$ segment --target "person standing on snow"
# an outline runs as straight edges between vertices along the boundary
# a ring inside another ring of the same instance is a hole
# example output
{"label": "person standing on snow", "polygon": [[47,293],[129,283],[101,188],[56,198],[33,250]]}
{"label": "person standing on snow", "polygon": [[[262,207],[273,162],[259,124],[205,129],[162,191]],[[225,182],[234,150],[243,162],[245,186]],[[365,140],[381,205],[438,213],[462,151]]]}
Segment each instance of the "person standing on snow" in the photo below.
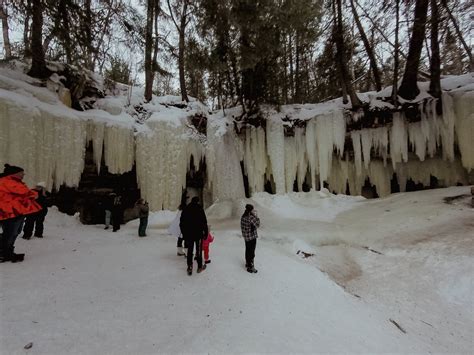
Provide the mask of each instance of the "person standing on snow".
{"label": "person standing on snow", "polygon": [[180,220],[183,208],[183,204],[179,205],[177,213],[174,219],[170,225],[168,229],[168,233],[176,237],[177,239],[177,255],[180,256],[186,256],[186,249],[183,245],[183,237],[180,226]]}
{"label": "person standing on snow", "polygon": [[20,167],[4,164],[4,173],[0,175],[0,222],[3,232],[0,242],[0,262],[9,261],[14,262],[23,261],[24,254],[14,254],[14,244],[18,235],[21,231],[25,216],[40,211],[41,207],[36,201],[38,194],[35,190],[30,190],[22,180],[24,176],[24,170]]}
{"label": "person standing on snow", "polygon": [[137,208],[138,212],[139,220],[140,220],[138,232],[139,237],[145,237],[146,235],[146,230],[148,222],[149,208],[148,203],[143,199],[141,198],[136,202],[135,207]]}
{"label": "person standing on snow", "polygon": [[258,236],[257,230],[260,226],[260,220],[258,217],[253,205],[247,204],[245,207],[245,211],[241,218],[241,227],[242,235],[245,241],[245,257],[246,263],[245,267],[249,273],[258,273],[254,266],[254,263],[256,244]]}
{"label": "person standing on snow", "polygon": [[196,258],[198,265],[197,273],[204,271],[206,267],[202,262],[202,240],[208,235],[207,220],[203,207],[199,203],[199,198],[195,196],[192,198],[191,203],[186,206],[181,214],[180,223],[180,227],[183,234],[187,249],[187,269],[188,275],[192,275],[193,265],[193,250],[196,249]]}
{"label": "person standing on snow", "polygon": [[123,217],[122,202],[121,196],[117,194],[113,193],[112,195],[111,193],[112,199],[112,216],[113,232],[115,232],[119,230],[120,229],[120,225]]}
{"label": "person standing on snow", "polygon": [[48,199],[46,191],[44,182],[39,182],[33,190],[38,193],[38,197],[36,201],[42,208],[41,210],[35,213],[26,216],[23,231],[23,239],[29,240],[33,234],[34,229],[34,236],[38,238],[43,238],[44,222],[46,216],[48,212]]}
{"label": "person standing on snow", "polygon": [[104,223],[105,225],[104,230],[105,230],[109,229],[111,222],[113,199],[115,196],[114,192],[104,197],[103,203],[102,204],[104,209],[105,219]]}
{"label": "person standing on snow", "polygon": [[209,257],[209,252],[210,242],[211,244],[214,240],[214,238],[210,231],[210,226],[208,226],[208,232],[207,236],[203,239],[202,244],[202,249],[204,253],[204,256],[205,264],[207,264],[211,263],[211,261]]}

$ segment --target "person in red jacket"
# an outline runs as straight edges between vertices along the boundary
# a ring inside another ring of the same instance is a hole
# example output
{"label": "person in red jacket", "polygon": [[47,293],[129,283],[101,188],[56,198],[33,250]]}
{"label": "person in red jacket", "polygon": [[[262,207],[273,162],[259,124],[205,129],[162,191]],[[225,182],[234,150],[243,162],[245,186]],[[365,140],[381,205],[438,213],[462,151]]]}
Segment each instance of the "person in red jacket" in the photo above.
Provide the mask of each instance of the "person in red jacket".
{"label": "person in red jacket", "polygon": [[214,240],[214,238],[210,231],[210,226],[208,226],[208,233],[206,237],[202,240],[202,248],[204,255],[205,264],[207,264],[211,263],[211,261],[209,257],[209,250],[210,242],[211,244]]}
{"label": "person in red jacket", "polygon": [[17,237],[21,231],[25,216],[40,211],[41,207],[36,201],[38,194],[36,191],[30,190],[22,180],[24,176],[24,170],[19,167],[5,164],[3,174],[0,174],[0,224],[2,227],[3,233],[0,239],[0,262],[9,261],[15,262],[23,260],[24,254],[14,254],[14,244]]}

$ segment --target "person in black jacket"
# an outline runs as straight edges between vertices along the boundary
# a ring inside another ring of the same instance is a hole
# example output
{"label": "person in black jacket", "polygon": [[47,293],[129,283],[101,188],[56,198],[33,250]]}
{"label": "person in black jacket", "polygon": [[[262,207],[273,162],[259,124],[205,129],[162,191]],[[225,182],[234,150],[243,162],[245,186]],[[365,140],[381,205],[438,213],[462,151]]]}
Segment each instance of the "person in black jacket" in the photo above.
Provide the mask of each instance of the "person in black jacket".
{"label": "person in black jacket", "polygon": [[120,226],[122,222],[123,217],[123,213],[122,198],[119,194],[113,193],[111,195],[112,199],[111,216],[112,218],[113,232],[120,230]]}
{"label": "person in black jacket", "polygon": [[187,249],[187,269],[188,275],[192,275],[193,263],[193,250],[196,249],[196,258],[198,265],[197,273],[199,273],[207,267],[202,262],[202,240],[208,235],[207,219],[203,208],[199,203],[199,197],[193,197],[190,204],[185,207],[181,215],[180,222],[180,226],[185,242]]}
{"label": "person in black jacket", "polygon": [[44,224],[45,218],[48,212],[48,207],[49,201],[45,187],[45,183],[41,182],[36,185],[36,187],[32,189],[38,192],[38,197],[36,201],[42,208],[41,210],[35,213],[26,216],[23,230],[23,234],[22,238],[27,240],[31,239],[34,229],[34,236],[38,238],[43,238]]}

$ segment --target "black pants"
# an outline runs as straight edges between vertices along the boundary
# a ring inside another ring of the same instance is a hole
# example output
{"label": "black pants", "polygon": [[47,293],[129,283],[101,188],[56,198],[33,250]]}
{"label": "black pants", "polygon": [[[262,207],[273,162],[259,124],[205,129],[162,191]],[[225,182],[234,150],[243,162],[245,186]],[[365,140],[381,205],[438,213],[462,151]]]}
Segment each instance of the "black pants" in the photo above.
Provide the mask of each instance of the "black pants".
{"label": "black pants", "polygon": [[193,251],[195,247],[196,253],[196,257],[198,265],[198,269],[202,267],[202,241],[200,240],[195,241],[193,240],[188,240],[184,242],[187,249],[187,265],[188,267],[192,267],[193,263]]}
{"label": "black pants", "polygon": [[0,256],[12,256],[14,249],[14,244],[18,235],[21,231],[23,224],[24,220],[24,216],[16,217],[1,221],[3,231],[2,236],[0,239]]}
{"label": "black pants", "polygon": [[182,247],[183,245],[183,240],[185,240],[181,237],[178,237],[177,240],[177,247]]}
{"label": "black pants", "polygon": [[44,222],[46,214],[44,210],[43,210],[36,213],[32,214],[26,216],[25,221],[24,227],[23,229],[24,237],[29,238],[32,236],[34,229],[34,235],[37,237],[42,237],[43,235],[44,226]]}
{"label": "black pants", "polygon": [[120,226],[122,221],[123,215],[123,213],[121,209],[115,208],[113,209],[112,210],[112,219],[113,231],[115,231],[120,230]]}
{"label": "black pants", "polygon": [[246,241],[245,242],[245,251],[246,267],[252,267],[254,264],[255,252],[257,239],[252,239],[254,240]]}

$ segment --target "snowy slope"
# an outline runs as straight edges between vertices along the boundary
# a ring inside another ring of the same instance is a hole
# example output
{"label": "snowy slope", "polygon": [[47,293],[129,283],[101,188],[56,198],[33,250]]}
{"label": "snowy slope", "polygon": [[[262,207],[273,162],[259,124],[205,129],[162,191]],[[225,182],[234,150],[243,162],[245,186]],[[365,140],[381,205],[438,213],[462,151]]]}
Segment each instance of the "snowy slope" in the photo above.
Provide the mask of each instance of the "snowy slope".
{"label": "snowy slope", "polygon": [[[204,273],[187,277],[185,261],[176,255],[176,239],[166,234],[166,229],[174,214],[168,211],[152,214],[147,238],[136,237],[137,222],[133,221],[116,233],[102,230],[102,226],[83,226],[75,219],[52,210],[47,217],[44,240],[17,240],[17,250],[28,253],[22,264],[0,263],[0,341],[2,354],[56,354],[247,353],[430,353],[470,353],[474,345],[473,282],[474,228],[469,195],[446,204],[443,197],[469,194],[468,186],[420,192],[396,194],[384,199],[371,200],[322,194],[272,196],[259,193],[254,202],[262,222],[256,257],[257,274],[248,274],[243,267],[243,242],[240,235],[238,218],[225,218],[234,209],[240,213],[245,200],[219,203],[208,214],[216,240],[211,246],[212,262]],[[33,347],[26,352],[22,347],[33,341]],[[390,319],[400,325],[406,333],[398,329]]]}

